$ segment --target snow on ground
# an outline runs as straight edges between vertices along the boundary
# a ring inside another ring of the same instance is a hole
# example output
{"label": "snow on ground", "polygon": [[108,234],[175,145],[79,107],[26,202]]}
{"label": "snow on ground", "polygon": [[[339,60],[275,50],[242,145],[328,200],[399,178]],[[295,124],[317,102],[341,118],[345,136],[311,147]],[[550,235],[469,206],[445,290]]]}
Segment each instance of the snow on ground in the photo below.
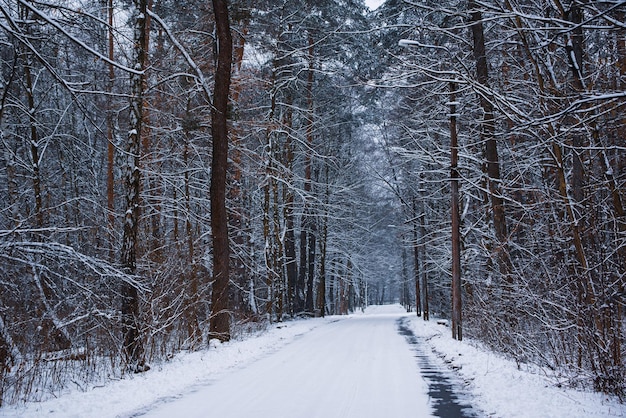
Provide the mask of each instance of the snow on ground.
{"label": "snow on ground", "polygon": [[152,369],[148,372],[127,377],[121,380],[112,381],[102,387],[95,387],[83,392],[77,390],[63,395],[58,398],[38,403],[32,402],[25,405],[0,408],[0,417],[38,418],[42,417],[59,418],[108,418],[129,416],[133,412],[165,400],[176,398],[181,394],[203,386],[222,377],[233,369],[244,367],[259,358],[275,351],[292,342],[300,336],[327,323],[332,319],[311,319],[304,321],[292,321],[273,325],[268,331],[244,340],[218,344],[205,351],[189,353],[181,353],[166,363],[159,365],[152,364]]}
{"label": "snow on ground", "polygon": [[[232,411],[235,406],[247,416],[299,417],[426,417],[431,410],[425,381],[421,378],[408,344],[397,332],[397,319],[406,315],[400,306],[370,306],[364,314],[287,322],[271,326],[269,330],[243,340],[220,344],[202,352],[184,353],[146,373],[132,376],[83,392],[75,391],[45,402],[0,408],[0,417],[88,417],[177,416],[220,416],[234,418]],[[464,390],[471,403],[490,417],[626,417],[626,405],[603,395],[559,388],[543,375],[517,369],[516,363],[481,348],[476,342],[451,340],[449,329],[433,321],[425,322],[413,314],[408,316],[414,333],[461,375],[461,381],[471,382]],[[216,406],[221,403],[230,407],[220,412]],[[261,412],[259,408],[267,408],[271,415]],[[409,407],[410,414],[401,413]]]}
{"label": "snow on ground", "polygon": [[485,412],[490,417],[527,418],[561,418],[626,417],[626,405],[619,403],[617,399],[600,394],[556,387],[555,382],[542,374],[538,367],[535,372],[519,370],[515,362],[480,347],[478,342],[465,340],[461,342],[451,339],[451,329],[432,321],[426,322],[413,315],[411,322],[413,332],[418,336],[424,338],[438,356],[446,361],[451,368],[457,369],[463,380],[471,382],[467,390],[472,398],[473,405]]}
{"label": "snow on ground", "polygon": [[426,384],[419,376],[419,369],[405,338],[398,334],[396,321],[403,313],[393,306],[390,311],[338,318],[303,335],[278,351],[174,401],[162,404],[145,412],[145,417],[164,418],[179,416],[199,418],[209,416],[236,418],[261,417],[284,418],[330,418],[427,417],[432,415]]}

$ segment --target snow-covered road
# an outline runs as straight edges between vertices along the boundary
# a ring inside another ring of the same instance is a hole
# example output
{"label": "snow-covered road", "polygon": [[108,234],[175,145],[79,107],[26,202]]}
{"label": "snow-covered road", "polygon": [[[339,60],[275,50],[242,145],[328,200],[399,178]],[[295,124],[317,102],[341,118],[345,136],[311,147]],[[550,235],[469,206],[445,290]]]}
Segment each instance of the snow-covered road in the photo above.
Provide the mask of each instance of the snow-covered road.
{"label": "snow-covered road", "polygon": [[[178,354],[166,362],[155,363],[149,372],[74,388],[69,387],[60,392],[42,392],[45,401],[0,407],[0,418],[93,418],[168,417],[217,417],[221,418],[254,417],[328,417],[398,417],[459,416],[458,407],[447,408],[440,401],[449,395],[443,394],[450,388],[460,404],[473,408],[462,412],[467,415],[512,418],[555,418],[626,417],[626,407],[616,398],[588,391],[579,391],[557,384],[564,379],[530,364],[521,364],[492,352],[476,341],[467,340],[462,342],[451,340],[449,328],[405,313],[399,305],[368,307],[364,314],[293,321],[268,326],[264,331],[255,331],[206,350]],[[446,380],[453,382],[451,387],[442,387]]]}
{"label": "snow-covered road", "polygon": [[333,322],[304,334],[287,346],[225,376],[177,399],[156,405],[154,409],[144,410],[146,417],[247,417],[325,418],[330,417],[426,417],[431,415],[427,385],[422,378],[409,344],[397,331],[397,320],[402,314],[396,306],[360,316],[353,316]]}

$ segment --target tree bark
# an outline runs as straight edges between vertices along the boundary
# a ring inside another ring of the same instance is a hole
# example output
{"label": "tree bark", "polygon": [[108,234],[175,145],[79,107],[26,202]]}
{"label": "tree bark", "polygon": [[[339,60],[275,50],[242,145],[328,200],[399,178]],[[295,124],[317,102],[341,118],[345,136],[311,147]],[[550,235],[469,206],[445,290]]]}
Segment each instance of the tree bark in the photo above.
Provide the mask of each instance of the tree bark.
{"label": "tree bark", "polygon": [[422,276],[423,312],[423,317],[424,321],[429,320],[429,303],[428,280],[428,273],[426,267],[425,254],[426,256],[425,238],[426,234],[425,221],[425,210],[422,206],[422,212],[420,218],[420,237],[421,241],[420,245],[422,265]]}
{"label": "tree bark", "polygon": [[304,182],[305,202],[305,206],[302,218],[301,247],[300,284],[304,286],[306,281],[305,292],[306,290],[304,310],[309,314],[313,313],[313,290],[315,258],[315,227],[314,220],[310,211],[311,210],[309,201],[312,190],[312,157],[311,157],[313,141],[314,101],[313,97],[314,69],[314,43],[313,36],[309,33],[308,40],[308,55],[309,63],[307,79],[307,102],[308,112],[306,124],[306,143],[308,148],[306,152],[305,163],[305,177]]}
{"label": "tree bark", "polygon": [[[507,246],[508,237],[504,206],[500,185],[500,170],[499,159],[495,134],[495,121],[493,105],[485,92],[479,92],[479,100],[483,111],[482,136],[485,144],[484,157],[486,161],[488,186],[491,204],[494,229],[497,242],[496,256],[500,271],[507,282],[511,282],[510,273],[512,269]],[[488,64],[487,63],[482,15],[475,0],[469,0],[468,5],[471,18],[471,27],[473,38],[473,46],[476,69],[477,80],[481,89],[487,90],[489,86]]]}
{"label": "tree bark", "polygon": [[267,295],[265,307],[265,313],[271,321],[273,312],[273,298],[274,276],[272,258],[272,238],[270,234],[270,188],[273,181],[272,176],[272,150],[270,137],[271,133],[267,132],[267,145],[269,155],[266,170],[266,182],[263,188],[264,201],[263,202],[263,221],[264,253],[264,257],[266,273],[266,280]]}
{"label": "tree bark", "polygon": [[[183,149],[184,183],[185,225],[185,236],[187,243],[187,255],[189,279],[186,311],[187,319],[186,317],[189,345],[194,348],[201,340],[202,335],[198,319],[198,306],[200,302],[200,298],[198,294],[199,288],[199,269],[196,264],[194,238],[192,219],[191,212],[192,214],[190,183],[189,154],[189,146],[191,142],[191,137],[190,133],[187,129],[183,128],[185,141]],[[187,115],[190,117],[188,108]],[[176,233],[174,239],[177,240]],[[178,219],[174,216],[174,220]]]}
{"label": "tree bark", "polygon": [[228,2],[224,0],[212,0],[215,19],[217,38],[217,49],[218,53],[213,96],[213,105],[211,109],[212,135],[213,142],[212,146],[211,183],[210,189],[211,201],[211,219],[213,250],[213,274],[212,307],[209,338],[215,338],[221,341],[228,341],[230,337],[229,286],[229,261],[228,216],[226,206],[226,180],[228,157],[228,105],[231,76],[232,54],[232,38],[228,10]]}
{"label": "tree bark", "polygon": [[450,82],[450,121],[451,153],[451,198],[452,244],[452,335],[454,339],[462,340],[462,311],[460,249],[460,229],[459,198],[458,181],[459,177],[457,169],[458,157],[458,147],[456,121],[456,83]]}
{"label": "tree bark", "polygon": [[[284,164],[286,171],[287,179],[286,183],[283,187],[283,194],[284,206],[283,213],[285,224],[285,236],[284,241],[285,259],[287,279],[287,301],[289,314],[293,316],[297,306],[301,306],[301,303],[296,302],[298,299],[297,289],[298,273],[298,267],[296,255],[296,244],[295,231],[294,212],[293,173],[294,147],[291,134],[286,134],[285,151],[285,159]],[[285,110],[283,122],[283,126],[286,131],[290,132],[292,128],[293,117],[292,102],[292,97],[289,92],[286,99],[287,108]]]}
{"label": "tree bark", "polygon": [[330,191],[328,173],[329,175],[329,168],[326,164],[324,168],[325,176],[325,182],[326,186],[325,201],[326,208],[322,219],[321,234],[319,243],[320,247],[320,257],[319,280],[317,290],[316,312],[317,316],[324,317],[326,313],[326,259],[327,249],[328,227],[328,208],[330,197]]}
{"label": "tree bark", "polygon": [[316,225],[314,220],[310,218],[309,221],[309,229],[307,247],[308,245],[308,254],[307,259],[308,263],[307,276],[307,282],[305,304],[305,311],[310,315],[314,315],[314,289],[315,267],[316,245]]}
{"label": "tree bark", "polygon": [[415,300],[416,312],[417,316],[421,316],[422,308],[421,298],[420,279],[420,261],[419,252],[418,229],[418,222],[417,211],[416,198],[414,197],[412,201],[413,227],[413,247],[414,269],[415,293]]}
{"label": "tree bark", "polygon": [[[114,158],[115,154],[114,137],[114,124],[112,99],[110,95],[107,99],[107,158],[107,212],[108,210],[107,223],[109,233],[113,236],[115,224],[114,183]],[[108,58],[112,62],[108,64],[108,73],[109,79],[107,85],[107,92],[112,94],[115,74],[113,65],[114,55],[113,22],[113,0],[107,0],[107,7],[108,29],[107,33],[108,39]],[[113,239],[111,239],[110,250],[110,257],[113,259],[114,250]]]}
{"label": "tree bark", "polygon": [[[145,79],[145,73],[132,73],[130,77],[131,91],[131,96],[129,122],[129,131],[126,147],[127,162],[125,167],[126,207],[123,231],[123,239],[121,253],[121,264],[125,273],[132,276],[136,274],[137,263],[138,229],[140,214],[140,196],[141,174],[140,167],[141,139],[143,116],[143,95]],[[146,371],[144,351],[139,330],[139,295],[137,287],[128,282],[124,282],[121,289],[122,299],[122,323],[124,335],[124,351],[128,367],[135,372]],[[144,70],[147,52],[146,22],[147,0],[134,0],[134,33],[133,64],[134,68]]]}
{"label": "tree bark", "polygon": [[[282,254],[283,256],[283,239],[281,235],[282,231],[280,220],[278,181],[272,178],[272,193],[274,205],[273,206],[273,223],[274,241],[275,245],[272,249],[272,266],[274,277],[274,309],[277,321],[281,322],[284,314],[285,286],[284,285],[284,268]],[[274,146],[273,153],[274,155],[278,153],[278,145],[275,141],[272,146]]]}

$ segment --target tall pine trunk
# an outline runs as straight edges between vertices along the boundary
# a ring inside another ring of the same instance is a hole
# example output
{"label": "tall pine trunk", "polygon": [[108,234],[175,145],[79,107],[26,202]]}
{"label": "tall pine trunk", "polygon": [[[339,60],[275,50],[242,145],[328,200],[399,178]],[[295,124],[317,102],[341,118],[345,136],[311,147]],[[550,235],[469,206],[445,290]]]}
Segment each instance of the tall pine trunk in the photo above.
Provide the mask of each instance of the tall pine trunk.
{"label": "tall pine trunk", "polygon": [[[286,172],[286,183],[283,187],[283,198],[284,202],[283,215],[285,222],[285,235],[284,242],[285,260],[287,280],[287,296],[288,312],[293,316],[297,306],[303,305],[298,302],[297,286],[298,276],[298,265],[296,255],[296,244],[294,214],[294,198],[293,185],[294,177],[293,173],[294,151],[294,146],[291,134],[287,134],[285,138],[285,158],[284,165]],[[291,92],[286,96],[286,108],[284,114],[282,125],[287,132],[292,129],[293,116],[292,103],[293,102]]]}
{"label": "tall pine trunk", "polygon": [[420,260],[419,251],[418,228],[418,219],[417,210],[416,199],[414,196],[412,200],[413,230],[413,241],[412,245],[413,249],[414,273],[415,296],[415,300],[416,312],[417,316],[421,316],[422,309],[422,305],[421,300],[422,299],[420,285]]}
{"label": "tall pine trunk", "polygon": [[313,301],[313,293],[315,257],[315,221],[312,215],[310,204],[312,188],[312,160],[314,109],[313,89],[314,77],[314,41],[313,36],[309,33],[308,40],[308,57],[309,63],[307,79],[307,103],[308,111],[306,125],[306,138],[307,148],[305,160],[305,177],[304,182],[305,202],[305,206],[302,218],[302,227],[300,247],[300,254],[301,260],[299,280],[301,286],[306,292],[304,309],[307,313],[312,314],[314,310]]}
{"label": "tall pine trunk", "polygon": [[481,134],[484,145],[484,157],[486,161],[488,188],[491,204],[494,231],[497,242],[495,253],[500,272],[507,282],[511,282],[510,273],[512,269],[507,246],[508,238],[503,197],[501,193],[500,180],[500,169],[499,158],[495,136],[495,119],[493,105],[489,98],[484,95],[489,86],[488,64],[486,54],[482,14],[478,7],[477,2],[473,0],[468,0],[473,40],[473,49],[476,68],[476,74],[479,87],[483,91],[479,93],[479,100],[483,113],[482,130]]}
{"label": "tall pine trunk", "polygon": [[461,249],[459,201],[459,191],[458,186],[459,180],[459,176],[457,168],[458,162],[458,146],[456,120],[456,83],[450,82],[450,111],[451,163],[451,214],[452,234],[451,238],[452,246],[452,335],[454,339],[462,340],[462,310],[461,277],[460,252]]}

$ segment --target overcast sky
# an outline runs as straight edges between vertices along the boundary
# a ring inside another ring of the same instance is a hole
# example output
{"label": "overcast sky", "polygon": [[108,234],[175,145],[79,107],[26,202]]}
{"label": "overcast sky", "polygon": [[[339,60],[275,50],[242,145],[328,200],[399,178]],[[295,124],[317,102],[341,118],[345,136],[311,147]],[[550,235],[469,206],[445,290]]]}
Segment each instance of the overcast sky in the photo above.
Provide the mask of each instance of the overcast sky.
{"label": "overcast sky", "polygon": [[385,1],[383,0],[365,0],[366,5],[372,10],[376,9],[379,6]]}

